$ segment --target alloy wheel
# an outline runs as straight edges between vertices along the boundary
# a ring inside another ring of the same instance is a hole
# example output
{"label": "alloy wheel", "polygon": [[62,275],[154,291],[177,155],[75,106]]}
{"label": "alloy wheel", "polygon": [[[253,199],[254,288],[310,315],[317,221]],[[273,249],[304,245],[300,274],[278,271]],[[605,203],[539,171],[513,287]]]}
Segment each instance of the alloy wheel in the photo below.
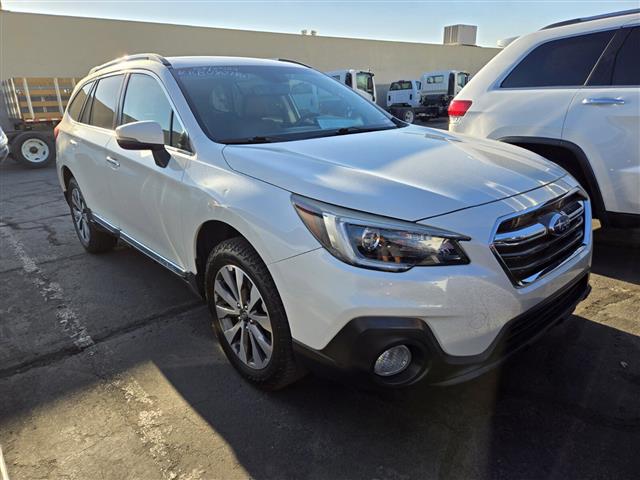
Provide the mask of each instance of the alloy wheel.
{"label": "alloy wheel", "polygon": [[238,358],[248,367],[256,370],[266,368],[271,358],[273,347],[273,333],[269,314],[265,303],[257,287],[250,277],[240,267],[233,265],[225,265],[217,272],[214,282],[214,301],[218,321],[225,339]]}
{"label": "alloy wheel", "polygon": [[88,244],[90,240],[89,220],[86,205],[80,191],[76,188],[74,188],[71,193],[71,206],[74,222],[79,236],[84,244]]}

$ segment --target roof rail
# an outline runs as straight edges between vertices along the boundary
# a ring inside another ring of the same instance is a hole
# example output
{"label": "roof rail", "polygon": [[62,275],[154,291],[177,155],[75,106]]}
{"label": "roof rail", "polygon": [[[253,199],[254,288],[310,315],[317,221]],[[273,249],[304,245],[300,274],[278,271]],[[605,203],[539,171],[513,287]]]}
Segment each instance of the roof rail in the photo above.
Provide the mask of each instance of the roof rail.
{"label": "roof rail", "polygon": [[598,15],[589,17],[577,18],[551,24],[544,27],[540,30],[544,30],[563,26],[587,22],[602,19],[611,18],[638,13],[640,13],[640,9],[631,9],[629,10],[621,11]]}
{"label": "roof rail", "polygon": [[313,69],[314,68],[310,66],[301,62],[294,60],[282,58],[277,58],[276,60],[283,62],[286,62],[295,64],[309,68]]}
{"label": "roof rail", "polygon": [[114,59],[105,63],[92,68],[89,73],[91,74],[111,66],[124,62],[139,60],[150,60],[159,62],[166,66],[171,66],[170,62],[162,56],[154,53],[143,53],[137,54],[128,55]]}

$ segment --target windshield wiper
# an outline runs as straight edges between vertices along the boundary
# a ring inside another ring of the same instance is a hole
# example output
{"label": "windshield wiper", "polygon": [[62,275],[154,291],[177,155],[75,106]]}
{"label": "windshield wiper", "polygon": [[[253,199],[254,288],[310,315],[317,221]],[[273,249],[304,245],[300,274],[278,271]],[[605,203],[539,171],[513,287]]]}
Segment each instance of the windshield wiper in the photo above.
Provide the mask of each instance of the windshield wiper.
{"label": "windshield wiper", "polygon": [[277,140],[272,137],[262,136],[255,136],[253,137],[242,138],[236,139],[227,139],[219,140],[220,143],[232,145],[237,144],[254,144],[271,143]]}
{"label": "windshield wiper", "polygon": [[366,127],[351,126],[345,127],[340,128],[335,131],[335,135],[343,135],[355,133],[359,133],[376,131],[392,129],[396,128],[395,126],[393,127],[382,126],[374,127]]}

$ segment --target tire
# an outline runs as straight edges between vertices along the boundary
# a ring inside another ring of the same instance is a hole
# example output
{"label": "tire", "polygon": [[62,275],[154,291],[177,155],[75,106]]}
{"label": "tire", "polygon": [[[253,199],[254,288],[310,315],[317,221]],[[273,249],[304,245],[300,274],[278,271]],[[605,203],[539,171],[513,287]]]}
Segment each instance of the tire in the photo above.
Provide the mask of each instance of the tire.
{"label": "tire", "polygon": [[86,205],[81,191],[75,179],[71,178],[68,184],[67,191],[67,195],[75,231],[82,245],[88,253],[103,253],[111,250],[117,245],[118,238],[103,230],[90,220],[90,211]]}
{"label": "tire", "polygon": [[53,162],[55,158],[55,146],[51,136],[38,132],[26,132],[18,135],[12,142],[11,147],[11,151],[16,161],[29,168],[44,168]]}
{"label": "tire", "polygon": [[254,385],[265,390],[281,389],[299,379],[304,373],[294,359],[290,329],[283,305],[275,285],[263,261],[247,241],[242,238],[234,238],[222,242],[211,251],[206,264],[205,283],[206,300],[212,316],[213,328],[228,359],[242,377]]}
{"label": "tire", "polygon": [[404,121],[411,124],[414,123],[415,119],[415,115],[413,111],[414,110],[408,109],[403,114],[403,121]]}

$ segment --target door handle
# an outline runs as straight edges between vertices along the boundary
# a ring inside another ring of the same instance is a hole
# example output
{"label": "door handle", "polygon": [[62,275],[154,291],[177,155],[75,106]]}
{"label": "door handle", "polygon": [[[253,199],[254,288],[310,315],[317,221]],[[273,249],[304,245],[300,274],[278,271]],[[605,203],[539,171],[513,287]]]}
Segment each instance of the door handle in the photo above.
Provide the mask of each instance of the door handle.
{"label": "door handle", "polygon": [[77,146],[78,144],[78,142],[72,139],[70,139],[69,142],[72,146]]}
{"label": "door handle", "polygon": [[106,160],[113,168],[118,168],[120,165],[120,163],[116,160],[113,158],[107,155]]}
{"label": "door handle", "polygon": [[582,104],[587,105],[622,105],[626,102],[621,98],[599,97],[601,98],[585,98],[582,100]]}

